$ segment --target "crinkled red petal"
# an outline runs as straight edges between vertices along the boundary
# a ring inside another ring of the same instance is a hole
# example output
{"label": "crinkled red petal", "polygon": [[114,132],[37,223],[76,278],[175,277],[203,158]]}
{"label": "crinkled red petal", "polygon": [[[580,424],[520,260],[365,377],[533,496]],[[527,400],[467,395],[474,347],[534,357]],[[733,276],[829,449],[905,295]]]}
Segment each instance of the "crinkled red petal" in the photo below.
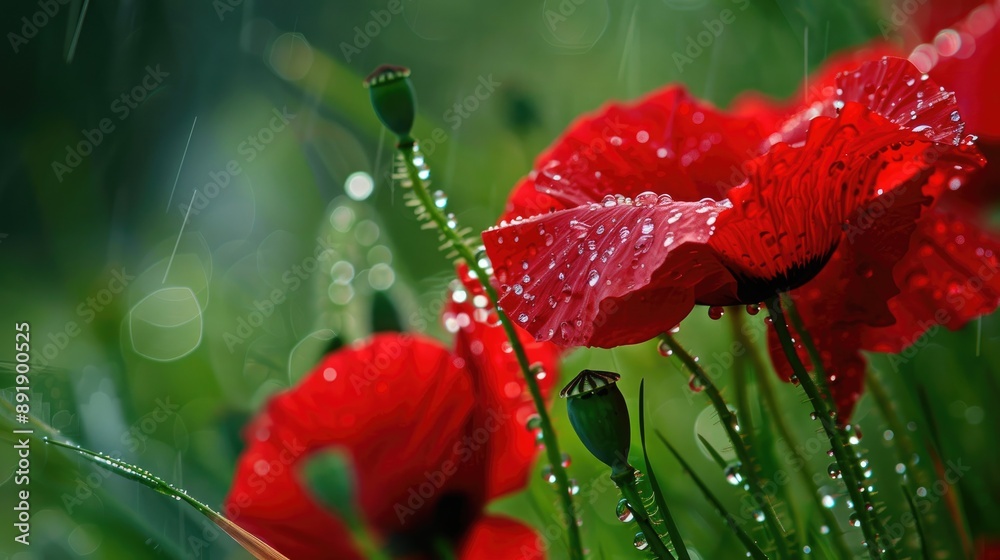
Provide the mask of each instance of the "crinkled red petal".
{"label": "crinkled red petal", "polygon": [[610,347],[644,341],[680,322],[701,295],[712,293],[736,294],[733,278],[705,245],[717,218],[727,206],[713,201],[682,202],[648,193],[633,200],[586,205],[515,222],[486,232],[482,235],[501,287],[501,305],[517,324],[540,340],[552,339],[561,346],[593,346]]}

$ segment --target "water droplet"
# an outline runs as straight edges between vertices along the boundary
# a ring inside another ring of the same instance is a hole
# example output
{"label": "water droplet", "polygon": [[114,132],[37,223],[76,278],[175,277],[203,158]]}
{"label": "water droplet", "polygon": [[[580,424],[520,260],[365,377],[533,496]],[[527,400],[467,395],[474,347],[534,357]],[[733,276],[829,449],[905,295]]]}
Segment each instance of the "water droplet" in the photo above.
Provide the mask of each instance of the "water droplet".
{"label": "water droplet", "polygon": [[742,463],[736,462],[726,467],[725,472],[725,477],[728,483],[734,486],[737,486],[743,482],[743,478],[739,471]]}
{"label": "water droplet", "polygon": [[827,508],[832,508],[836,505],[836,501],[834,497],[830,495],[824,495],[821,499],[822,505]]}
{"label": "water droplet", "polygon": [[563,452],[561,456],[561,466],[564,468],[568,468],[571,464],[571,457],[568,453],[564,452]]}
{"label": "water droplet", "polygon": [[839,467],[836,463],[831,463],[828,467],[827,472],[831,479],[838,479],[842,477],[841,471]]}
{"label": "water droplet", "polygon": [[666,342],[662,340],[658,343],[657,350],[661,356],[668,357],[672,356],[673,352],[672,350]]}
{"label": "water droplet", "polygon": [[758,510],[754,511],[754,517],[755,521],[759,522],[763,522],[765,519],[765,515],[763,511],[761,510]]}
{"label": "water droplet", "polygon": [[823,524],[820,528],[820,533],[824,535],[829,534],[830,530],[829,526]]}
{"label": "water droplet", "polygon": [[720,306],[711,306],[708,310],[708,315],[710,319],[715,320],[719,320],[724,314],[724,308]]}
{"label": "water droplet", "polygon": [[651,218],[645,218],[641,226],[641,234],[645,235],[649,235],[653,232],[654,226],[653,222]]}
{"label": "water droplet", "polygon": [[434,205],[439,209],[443,209],[446,207],[448,199],[446,194],[442,190],[438,190],[433,193],[433,197]]}
{"label": "water droplet", "polygon": [[895,467],[895,472],[898,474],[903,474],[906,472],[906,468],[905,464],[901,463],[898,463]]}
{"label": "water droplet", "polygon": [[636,549],[641,550],[645,550],[648,548],[649,544],[643,532],[639,531],[641,532],[637,532],[634,538],[633,543]]}
{"label": "water droplet", "polygon": [[595,270],[591,270],[588,275],[588,284],[592,287],[596,285],[599,279],[599,273]]}
{"label": "water droplet", "polygon": [[550,484],[554,484],[557,482],[557,478],[555,474],[551,465],[545,465],[541,470],[541,474],[542,480]]}
{"label": "water droplet", "polygon": [[849,518],[849,524],[854,527],[860,527],[861,525],[861,521],[859,515],[856,513],[852,513]]}
{"label": "water droplet", "polygon": [[747,304],[746,306],[746,310],[749,315],[753,316],[758,314],[760,310],[760,305],[758,304]]}
{"label": "water droplet", "polygon": [[577,495],[580,491],[580,487],[575,479],[570,479],[568,485],[568,493],[572,496]]}
{"label": "water droplet", "polygon": [[692,374],[689,380],[688,386],[691,391],[695,393],[699,393],[705,389],[704,385],[701,379],[696,375]]}
{"label": "water droplet", "polygon": [[632,521],[634,517],[633,513],[629,507],[627,500],[625,498],[621,498],[616,506],[616,515],[620,521],[624,523],[628,523]]}

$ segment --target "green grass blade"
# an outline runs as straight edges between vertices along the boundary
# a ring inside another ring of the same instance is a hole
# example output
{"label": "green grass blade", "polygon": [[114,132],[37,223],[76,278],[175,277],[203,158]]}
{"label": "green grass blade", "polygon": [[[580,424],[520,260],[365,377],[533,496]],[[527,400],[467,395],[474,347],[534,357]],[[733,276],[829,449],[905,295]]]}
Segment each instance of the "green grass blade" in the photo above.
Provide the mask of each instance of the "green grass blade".
{"label": "green grass blade", "polygon": [[728,464],[725,460],[714,448],[701,434],[697,434],[698,439],[702,443],[709,453],[711,457],[720,468],[724,470],[728,468]]}
{"label": "green grass blade", "polygon": [[683,468],[687,472],[706,498],[724,518],[727,524],[731,528],[750,554],[756,560],[764,560],[768,558],[753,540],[739,525],[735,517],[727,511],[721,502],[711,491],[679,453],[658,430],[654,432],[660,441],[668,448]]}
{"label": "green grass blade", "polygon": [[187,503],[221,528],[258,560],[289,560],[285,556],[275,550],[258,538],[240,527],[205,504],[188,495],[185,491],[177,488],[146,470],[115,458],[74,445],[44,437],[43,442],[75,452],[89,461],[117,475],[137,482],[157,492]]}
{"label": "green grass blade", "polygon": [[650,462],[646,444],[645,429],[645,413],[644,380],[641,380],[639,390],[639,423],[641,444],[646,472],[650,482],[656,507],[660,510],[675,552],[679,560],[690,560],[680,532],[668,508]]}
{"label": "green grass blade", "polygon": [[916,529],[919,539],[922,556],[924,560],[931,560],[931,554],[927,544],[927,540],[924,533],[924,524],[914,501],[907,487],[903,484],[902,490],[915,521]]}

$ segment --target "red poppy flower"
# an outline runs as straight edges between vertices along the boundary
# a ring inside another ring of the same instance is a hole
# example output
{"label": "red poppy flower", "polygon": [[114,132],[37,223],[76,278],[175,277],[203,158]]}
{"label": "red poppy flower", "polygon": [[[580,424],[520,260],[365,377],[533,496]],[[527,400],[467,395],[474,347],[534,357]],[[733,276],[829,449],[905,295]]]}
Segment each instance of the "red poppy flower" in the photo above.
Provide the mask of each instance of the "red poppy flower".
{"label": "red poppy flower", "polygon": [[[757,101],[758,111],[749,110],[750,100],[729,115],[692,98],[680,87],[667,88],[631,105],[611,105],[598,114],[580,120],[536,162],[536,170],[515,189],[501,224],[482,235],[502,289],[501,305],[537,338],[563,344],[608,347],[645,341],[677,324],[696,305],[756,304],[777,292],[807,287],[818,299],[808,324],[816,324],[827,358],[837,349],[851,348],[831,371],[836,384],[860,378],[860,325],[887,326],[896,323],[888,302],[906,284],[893,268],[909,253],[918,226],[946,191],[960,185],[983,161],[963,131],[964,125],[954,97],[901,58],[884,57],[856,65],[841,61],[834,66],[854,69],[816,81],[795,111]],[[855,391],[850,387],[837,395],[845,418]],[[952,281],[966,270],[954,268],[939,280]],[[849,331],[832,328],[835,323],[855,326]],[[981,313],[987,303],[966,308]],[[782,356],[778,369],[788,367]]]}
{"label": "red poppy flower", "polygon": [[[419,558],[432,557],[435,544],[442,541],[453,547],[459,559],[504,558],[528,553],[540,556],[536,534],[518,521],[483,513],[486,502],[524,486],[537,450],[534,437],[524,426],[534,409],[501,328],[490,325],[487,310],[475,307],[465,291],[457,291],[445,316],[447,326],[458,333],[454,354],[435,341],[418,335],[385,333],[328,355],[298,386],[275,397],[245,431],[246,445],[225,504],[226,515],[291,558],[362,558],[347,524],[328,510],[310,492],[301,469],[318,452],[341,449],[351,461],[356,482],[356,509],[376,538],[394,557]],[[554,381],[558,354],[554,345],[537,343],[524,336],[530,358],[540,361],[548,375],[539,382],[547,392]]]}
{"label": "red poppy flower", "polygon": [[[967,180],[949,182],[949,188],[912,226],[908,245],[896,247],[906,249],[890,272],[898,291],[886,282],[889,314],[874,314],[871,299],[858,292],[857,283],[848,282],[850,270],[859,266],[866,275],[872,267],[839,250],[815,279],[791,294],[803,318],[820,350],[842,421],[846,420],[863,388],[866,362],[859,350],[902,353],[925,335],[944,327],[957,330],[971,319],[994,311],[1000,301],[1000,237],[984,229],[982,213],[986,203],[996,202],[1000,165],[994,160]],[[965,132],[980,136],[977,145],[990,157],[1000,158],[1000,114],[992,103],[995,75],[991,69],[999,57],[996,6],[986,5],[975,10],[949,30],[939,33],[936,42],[918,47],[908,58],[918,66],[931,71],[931,77],[962,93],[956,97],[963,120],[969,114]],[[771,355],[780,375],[787,380],[792,372],[772,328],[769,338]],[[839,68],[870,53],[859,50],[832,62],[816,81],[831,84]],[[857,219],[872,223],[873,239],[881,239],[874,213],[881,209],[874,207]],[[767,104],[754,99],[747,107],[764,108]],[[803,350],[799,352],[805,362],[810,363]]]}

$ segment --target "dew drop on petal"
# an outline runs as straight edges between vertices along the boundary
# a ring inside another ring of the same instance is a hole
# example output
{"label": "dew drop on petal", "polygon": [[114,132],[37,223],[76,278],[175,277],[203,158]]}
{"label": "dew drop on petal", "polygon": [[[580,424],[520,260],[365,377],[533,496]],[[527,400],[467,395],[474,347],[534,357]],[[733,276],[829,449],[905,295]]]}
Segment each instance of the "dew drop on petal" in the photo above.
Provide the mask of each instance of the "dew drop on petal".
{"label": "dew drop on petal", "polygon": [[724,314],[724,308],[720,306],[710,306],[708,312],[709,318],[713,320],[719,320]]}
{"label": "dew drop on petal", "polygon": [[599,279],[599,273],[595,270],[591,270],[588,275],[588,284],[592,287],[596,285]]}

